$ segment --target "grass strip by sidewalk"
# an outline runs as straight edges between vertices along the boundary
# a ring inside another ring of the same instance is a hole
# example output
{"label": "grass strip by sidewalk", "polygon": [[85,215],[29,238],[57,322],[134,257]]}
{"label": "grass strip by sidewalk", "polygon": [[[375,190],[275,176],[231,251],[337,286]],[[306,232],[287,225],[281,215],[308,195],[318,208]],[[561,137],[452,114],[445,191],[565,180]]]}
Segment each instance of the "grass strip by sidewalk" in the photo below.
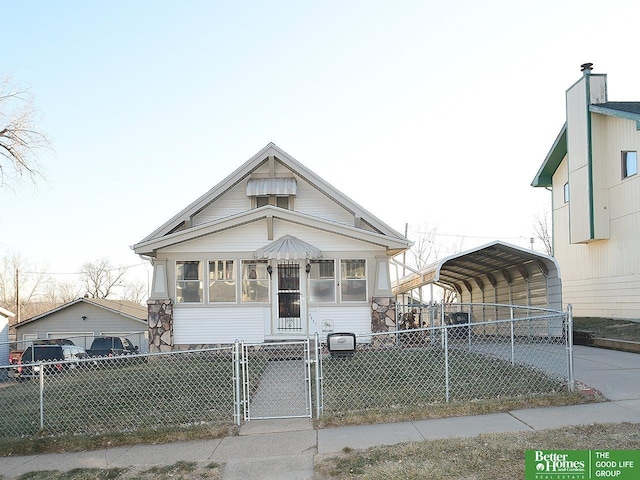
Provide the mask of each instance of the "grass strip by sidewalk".
{"label": "grass strip by sidewalk", "polygon": [[540,431],[498,434],[482,434],[473,438],[449,439],[408,443],[392,446],[371,448],[363,451],[345,450],[340,455],[330,454],[316,457],[315,480],[343,480],[356,478],[362,480],[411,480],[419,478],[432,478],[451,480],[509,480],[524,478],[524,451],[532,449],[613,449],[636,450],[640,448],[640,424],[623,424],[589,425]]}

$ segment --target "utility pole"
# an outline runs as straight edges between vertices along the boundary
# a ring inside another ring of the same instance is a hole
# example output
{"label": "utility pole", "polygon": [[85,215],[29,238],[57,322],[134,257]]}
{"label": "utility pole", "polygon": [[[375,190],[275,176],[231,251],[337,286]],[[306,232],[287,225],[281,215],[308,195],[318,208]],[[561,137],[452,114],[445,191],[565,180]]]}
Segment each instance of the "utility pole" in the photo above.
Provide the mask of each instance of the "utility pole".
{"label": "utility pole", "polygon": [[15,281],[16,303],[16,323],[19,323],[21,321],[20,310],[20,304],[19,283],[19,272],[18,268],[16,268],[15,273]]}

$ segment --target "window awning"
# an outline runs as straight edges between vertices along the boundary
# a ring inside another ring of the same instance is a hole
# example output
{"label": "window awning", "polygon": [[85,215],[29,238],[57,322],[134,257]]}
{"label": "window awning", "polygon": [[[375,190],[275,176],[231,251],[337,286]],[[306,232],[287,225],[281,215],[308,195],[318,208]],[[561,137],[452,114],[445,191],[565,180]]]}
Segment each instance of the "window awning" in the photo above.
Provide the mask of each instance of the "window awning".
{"label": "window awning", "polygon": [[247,184],[247,196],[281,195],[296,195],[297,187],[296,178],[251,178]]}
{"label": "window awning", "polygon": [[253,256],[257,259],[314,259],[321,258],[322,254],[321,250],[291,235],[284,235],[283,237],[255,251]]}

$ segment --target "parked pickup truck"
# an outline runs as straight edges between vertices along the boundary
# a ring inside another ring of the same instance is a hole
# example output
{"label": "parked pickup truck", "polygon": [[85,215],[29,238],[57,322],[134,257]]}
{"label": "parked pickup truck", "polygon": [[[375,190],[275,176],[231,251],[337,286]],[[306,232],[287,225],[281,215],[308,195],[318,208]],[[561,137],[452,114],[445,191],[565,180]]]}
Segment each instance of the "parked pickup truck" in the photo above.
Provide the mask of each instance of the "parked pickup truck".
{"label": "parked pickup truck", "polygon": [[122,337],[103,336],[94,338],[90,348],[86,352],[89,357],[107,357],[138,354],[138,346],[134,346],[129,339]]}

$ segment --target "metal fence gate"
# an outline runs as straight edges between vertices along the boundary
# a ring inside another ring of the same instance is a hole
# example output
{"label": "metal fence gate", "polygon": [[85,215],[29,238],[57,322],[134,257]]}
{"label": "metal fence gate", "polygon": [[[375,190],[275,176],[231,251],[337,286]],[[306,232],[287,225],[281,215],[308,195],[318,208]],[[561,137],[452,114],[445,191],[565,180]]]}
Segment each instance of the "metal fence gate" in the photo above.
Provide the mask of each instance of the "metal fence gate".
{"label": "metal fence gate", "polygon": [[312,401],[311,368],[317,361],[317,355],[311,347],[312,342],[308,339],[300,342],[283,342],[271,344],[251,345],[242,344],[242,400],[244,420],[305,417],[309,419],[312,415]]}

